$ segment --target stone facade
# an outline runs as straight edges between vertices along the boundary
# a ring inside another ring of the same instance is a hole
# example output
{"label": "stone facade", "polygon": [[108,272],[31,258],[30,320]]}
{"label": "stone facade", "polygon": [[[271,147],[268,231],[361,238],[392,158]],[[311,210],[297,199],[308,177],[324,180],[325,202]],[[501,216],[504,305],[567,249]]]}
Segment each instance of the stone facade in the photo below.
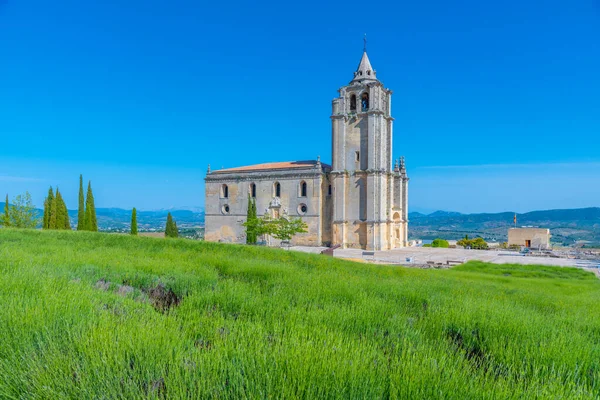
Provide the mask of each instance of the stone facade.
{"label": "stone facade", "polygon": [[332,102],[332,167],[317,160],[263,164],[208,172],[206,178],[206,217],[205,240],[238,243],[245,243],[245,228],[241,225],[246,220],[248,195],[256,199],[258,215],[269,213],[273,216],[300,216],[308,224],[308,232],[294,237],[293,244],[314,246],[333,245],[371,250],[385,250],[408,245],[408,179],[403,157],[393,163],[392,152],[393,119],[391,115],[391,92],[378,80],[365,50],[352,82],[339,90],[339,97]]}
{"label": "stone facade", "polygon": [[523,247],[538,249],[550,249],[550,230],[543,228],[511,228],[508,232],[508,246],[515,245]]}
{"label": "stone facade", "polygon": [[[301,217],[308,226],[308,232],[296,235],[293,240],[295,245],[318,246],[331,243],[331,197],[329,193],[329,177],[330,167],[317,161],[309,161],[274,163],[215,171],[207,174],[206,180],[205,240],[235,243],[245,243],[245,229],[242,225],[247,216],[248,195],[256,201],[258,216],[268,214],[275,218],[284,216]],[[279,244],[271,238],[270,244],[274,245]]]}

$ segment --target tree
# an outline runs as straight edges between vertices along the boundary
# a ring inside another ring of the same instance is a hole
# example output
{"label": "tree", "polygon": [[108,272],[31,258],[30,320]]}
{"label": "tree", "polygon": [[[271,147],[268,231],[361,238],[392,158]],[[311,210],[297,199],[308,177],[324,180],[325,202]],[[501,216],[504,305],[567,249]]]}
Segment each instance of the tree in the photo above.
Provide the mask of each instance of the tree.
{"label": "tree", "polygon": [[167,220],[165,230],[165,237],[171,237],[172,231],[172,217],[170,211],[167,216]]}
{"label": "tree", "polygon": [[131,235],[136,235],[138,234],[137,219],[137,214],[135,206],[132,211],[131,228]]}
{"label": "tree", "polygon": [[471,241],[471,248],[474,249],[487,250],[489,246],[488,245],[486,241],[482,238],[479,237]]}
{"label": "tree", "polygon": [[65,219],[69,220],[68,217],[65,213],[66,206],[63,199],[58,187],[57,186],[55,198],[56,208],[56,217],[54,226],[50,229],[64,229],[65,225]]}
{"label": "tree", "polygon": [[487,250],[489,247],[487,243],[483,238],[479,237],[475,239],[470,239],[466,235],[465,238],[458,241],[456,245],[462,246],[465,248],[476,249]]}
{"label": "tree", "polygon": [[273,234],[274,237],[282,241],[290,241],[295,234],[299,233],[303,233],[307,232],[308,225],[300,218],[296,218],[290,219],[283,217],[276,220],[276,226],[275,231]]}
{"label": "tree", "polygon": [[85,228],[85,203],[83,185],[83,181],[82,176],[80,173],[80,177],[78,210],[77,230],[84,230]]}
{"label": "tree", "polygon": [[54,195],[52,187],[50,187],[48,193],[48,194],[44,202],[44,207],[43,224],[42,228],[45,229],[50,229],[51,212],[52,208],[52,204],[54,201]]}
{"label": "tree", "polygon": [[38,222],[37,212],[34,205],[32,203],[31,196],[28,191],[25,194],[16,196],[11,207],[10,218],[10,226],[18,228],[35,228]]}
{"label": "tree", "polygon": [[98,231],[96,213],[93,194],[92,192],[91,181],[89,181],[88,184],[87,194],[86,198],[85,219],[84,229],[90,231]]}
{"label": "tree", "polygon": [[11,225],[9,206],[8,194],[7,193],[6,197],[4,209],[4,215],[3,215],[1,220],[0,221],[0,225],[2,225],[5,227],[10,227]]}
{"label": "tree", "polygon": [[48,225],[48,229],[57,229],[57,222],[58,206],[58,202],[55,196],[53,194],[52,196],[52,200],[50,203],[50,213]]}
{"label": "tree", "polygon": [[172,225],[172,236],[170,237],[177,238],[178,238],[179,234],[178,233],[178,228],[175,220],[173,220]]}
{"label": "tree", "polygon": [[450,247],[448,241],[438,238],[432,241],[431,247],[446,248]]}
{"label": "tree", "polygon": [[167,216],[167,220],[165,232],[165,237],[176,238],[178,237],[178,232],[176,224],[172,217],[171,213],[169,212]]}
{"label": "tree", "polygon": [[256,244],[257,240],[257,236],[256,232],[258,223],[258,219],[256,213],[256,205],[252,198],[248,194],[247,218],[246,222],[242,225],[246,227],[246,244]]}
{"label": "tree", "polygon": [[243,225],[247,227],[251,227],[256,238],[265,235],[271,236],[282,241],[290,241],[295,234],[307,232],[307,224],[303,222],[301,218],[289,219],[287,217],[283,217],[276,219],[272,218],[269,214],[265,214],[261,219],[257,218],[253,221],[246,221]]}

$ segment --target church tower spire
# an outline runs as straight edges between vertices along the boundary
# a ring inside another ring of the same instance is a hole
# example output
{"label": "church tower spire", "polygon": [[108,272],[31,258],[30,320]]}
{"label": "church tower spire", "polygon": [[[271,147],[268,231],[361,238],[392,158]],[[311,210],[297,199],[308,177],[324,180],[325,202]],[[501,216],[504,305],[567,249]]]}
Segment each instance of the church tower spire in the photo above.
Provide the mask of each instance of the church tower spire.
{"label": "church tower spire", "polygon": [[354,77],[350,83],[374,82],[377,81],[376,75],[376,71],[372,67],[366,49],[366,41],[365,45],[361,59],[357,69],[354,73]]}
{"label": "church tower spire", "polygon": [[340,96],[332,101],[332,164],[331,179],[333,183],[333,228],[332,233],[333,243],[347,247],[359,243],[361,248],[369,250],[384,250],[407,245],[407,222],[405,202],[406,184],[402,177],[402,165],[393,166],[392,152],[393,134],[393,119],[391,115],[391,103],[392,91],[386,88],[377,77],[367,54],[366,41],[360,62],[352,80],[348,85],[339,89]]}

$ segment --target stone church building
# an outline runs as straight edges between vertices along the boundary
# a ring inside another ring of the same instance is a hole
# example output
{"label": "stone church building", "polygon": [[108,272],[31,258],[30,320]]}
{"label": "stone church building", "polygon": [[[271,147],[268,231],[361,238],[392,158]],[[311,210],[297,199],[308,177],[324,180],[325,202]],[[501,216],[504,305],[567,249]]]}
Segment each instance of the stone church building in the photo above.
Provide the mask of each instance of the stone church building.
{"label": "stone church building", "polygon": [[332,101],[332,165],[322,163],[319,158],[312,160],[268,163],[211,171],[209,167],[205,181],[205,240],[245,244],[245,228],[241,224],[246,220],[248,195],[255,200],[259,217],[267,212],[274,217],[301,217],[308,226],[308,232],[296,235],[292,241],[293,245],[320,246],[340,245],[344,248],[360,248],[368,250],[385,250],[407,246],[408,206],[408,179],[403,158],[392,161],[392,141],[391,90],[385,88],[378,79],[365,50],[353,78],[348,85],[339,89],[339,97]]}

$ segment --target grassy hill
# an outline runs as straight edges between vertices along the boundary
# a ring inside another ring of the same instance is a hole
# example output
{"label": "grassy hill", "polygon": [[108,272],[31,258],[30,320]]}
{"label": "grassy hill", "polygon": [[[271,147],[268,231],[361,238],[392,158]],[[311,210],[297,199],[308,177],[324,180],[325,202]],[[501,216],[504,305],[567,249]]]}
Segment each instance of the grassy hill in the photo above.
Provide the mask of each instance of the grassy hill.
{"label": "grassy hill", "polygon": [[[508,228],[513,227],[514,212],[471,214],[463,214],[451,212],[438,211],[428,215],[417,213],[409,213],[409,233],[412,238],[432,239],[439,237],[446,239],[458,239],[467,234],[471,236],[481,236],[487,240],[498,241],[506,241]],[[559,244],[570,245],[577,241],[583,240],[596,244],[600,244],[600,208],[563,209],[539,211],[517,214],[518,226],[537,226],[551,229],[552,241]]]}
{"label": "grassy hill", "polygon": [[503,266],[472,263],[449,270],[423,270],[360,264],[326,257],[280,250],[179,240],[154,239],[84,232],[49,232],[0,229],[0,398],[281,398],[596,398],[600,392],[600,280],[578,269],[528,266]]}

